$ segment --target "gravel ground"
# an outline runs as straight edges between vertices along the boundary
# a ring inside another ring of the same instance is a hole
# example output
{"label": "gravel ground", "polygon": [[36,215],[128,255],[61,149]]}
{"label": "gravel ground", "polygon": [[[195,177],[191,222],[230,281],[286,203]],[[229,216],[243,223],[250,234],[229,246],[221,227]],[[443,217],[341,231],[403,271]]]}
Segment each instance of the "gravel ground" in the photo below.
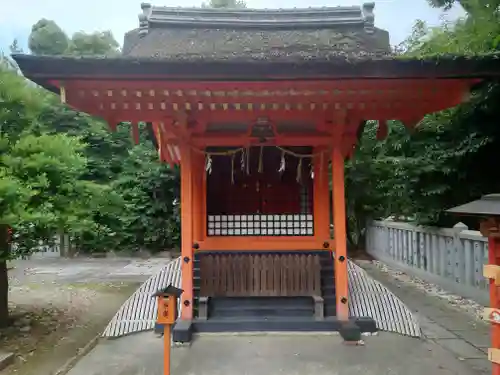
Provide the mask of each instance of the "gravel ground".
{"label": "gravel ground", "polygon": [[373,260],[372,262],[383,272],[387,273],[394,278],[406,284],[410,284],[419,289],[425,291],[428,295],[436,297],[446,301],[450,305],[461,310],[467,314],[472,318],[476,320],[483,320],[482,313],[485,307],[472,300],[461,297],[448,292],[436,285],[425,281],[389,267],[385,264],[379,261]]}
{"label": "gravel ground", "polygon": [[164,265],[165,259],[142,260],[126,259],[73,259],[19,261],[14,264],[15,268],[9,271],[10,288],[9,293],[11,315],[14,323],[9,328],[0,330],[0,349],[17,354],[15,363],[0,373],[2,375],[27,375],[52,374],[104,329],[117,310],[142,282]]}

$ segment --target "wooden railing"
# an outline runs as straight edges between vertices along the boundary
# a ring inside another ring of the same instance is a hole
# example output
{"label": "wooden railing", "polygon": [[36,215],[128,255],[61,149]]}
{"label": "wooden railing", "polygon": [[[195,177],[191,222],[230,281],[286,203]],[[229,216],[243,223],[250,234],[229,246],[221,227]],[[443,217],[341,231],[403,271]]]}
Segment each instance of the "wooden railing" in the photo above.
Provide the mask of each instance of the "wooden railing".
{"label": "wooden railing", "polygon": [[236,254],[232,254],[207,254],[202,256],[200,260],[200,295],[207,297],[223,296],[228,297],[251,296],[321,296],[321,289],[320,278],[321,268],[319,254]]}

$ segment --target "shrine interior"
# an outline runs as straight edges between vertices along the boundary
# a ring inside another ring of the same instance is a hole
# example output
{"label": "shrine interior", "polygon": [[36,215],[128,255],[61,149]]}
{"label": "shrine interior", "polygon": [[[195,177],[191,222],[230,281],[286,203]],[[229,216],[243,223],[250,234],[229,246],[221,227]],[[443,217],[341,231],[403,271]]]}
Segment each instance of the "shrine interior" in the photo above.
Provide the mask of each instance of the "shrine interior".
{"label": "shrine interior", "polygon": [[[312,147],[263,147],[257,146],[244,149],[230,156],[218,155],[212,157],[207,176],[207,205],[208,223],[207,236],[297,236],[314,235],[313,220],[313,175],[311,158],[296,157],[283,150],[301,155],[311,155]],[[208,152],[221,153],[232,149],[212,148]]]}

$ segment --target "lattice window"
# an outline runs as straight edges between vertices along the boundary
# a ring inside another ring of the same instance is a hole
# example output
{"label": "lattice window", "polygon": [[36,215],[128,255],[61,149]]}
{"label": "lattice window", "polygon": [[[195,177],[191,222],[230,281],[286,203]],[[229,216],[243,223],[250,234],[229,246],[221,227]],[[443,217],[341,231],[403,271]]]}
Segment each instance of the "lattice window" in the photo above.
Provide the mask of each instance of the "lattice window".
{"label": "lattice window", "polygon": [[208,236],[310,236],[314,235],[313,214],[268,215],[254,214],[256,215],[209,215],[207,232]]}
{"label": "lattice window", "polygon": [[312,192],[311,190],[312,186],[310,184],[306,185],[302,185],[300,189],[300,209],[302,214],[312,214],[313,210]]}

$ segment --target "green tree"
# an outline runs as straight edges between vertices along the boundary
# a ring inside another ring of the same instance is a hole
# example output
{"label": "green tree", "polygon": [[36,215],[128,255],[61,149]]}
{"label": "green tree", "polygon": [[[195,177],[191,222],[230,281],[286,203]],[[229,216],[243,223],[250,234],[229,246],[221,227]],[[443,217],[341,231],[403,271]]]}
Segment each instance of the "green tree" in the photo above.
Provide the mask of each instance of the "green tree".
{"label": "green tree", "polygon": [[202,7],[211,8],[230,8],[234,9],[241,8],[246,8],[246,2],[243,0],[210,0],[206,3],[202,3]]}
{"label": "green tree", "polygon": [[29,39],[28,45],[31,52],[36,55],[62,55],[67,51],[69,44],[68,36],[64,32],[53,20],[41,19],[34,25],[33,25]]}
{"label": "green tree", "polygon": [[[31,53],[38,55],[74,55],[83,56],[87,55],[92,56],[100,55],[115,56],[120,54],[119,44],[115,39],[110,31],[96,32],[89,33],[81,32],[74,33],[71,38],[53,21],[44,19],[40,19],[32,28],[28,43]],[[20,53],[16,39],[13,44],[14,50],[11,49],[13,53]]]}
{"label": "green tree", "polygon": [[[40,242],[50,244],[55,234],[62,230],[76,236],[95,227],[93,217],[106,202],[110,194],[106,185],[100,185],[82,178],[87,170],[87,160],[84,154],[85,144],[78,138],[61,133],[53,134],[37,131],[37,127],[43,129],[40,119],[40,114],[49,104],[46,100],[47,94],[41,90],[28,84],[24,79],[10,69],[0,69],[0,312],[0,325],[5,325],[8,321],[8,283],[6,261],[30,254]],[[10,227],[13,235],[11,245],[7,244],[7,231]]]}
{"label": "green tree", "polygon": [[180,239],[179,229],[180,225],[180,219],[178,207],[179,197],[179,174],[177,168],[172,169],[166,164],[158,162],[158,153],[152,148],[150,143],[146,141],[131,149],[129,155],[123,162],[123,171],[117,179],[112,183],[113,191],[120,195],[125,202],[125,209],[119,218],[119,228],[126,228],[122,235],[122,244],[127,247],[148,249],[154,251],[160,251],[178,246]]}
{"label": "green tree", "polygon": [[90,33],[78,32],[73,35],[66,53],[73,55],[102,55],[111,56],[120,54],[119,44],[115,39],[110,31],[105,31],[103,32],[98,32]]}
{"label": "green tree", "polygon": [[[389,123],[389,136],[383,141],[376,141],[376,123],[370,122],[365,127],[353,159],[346,163],[348,222],[351,243],[362,245],[366,219],[372,218],[384,218],[392,216],[398,219],[413,220],[423,224],[452,225],[456,219],[445,214],[446,209],[476,198],[483,194],[500,190],[500,178],[488,171],[494,170],[500,144],[500,130],[497,125],[500,120],[500,112],[497,104],[500,99],[500,88],[498,84],[491,83],[475,90],[470,101],[454,108],[426,116],[412,132],[406,130],[403,124],[395,121]],[[499,12],[479,11],[451,24],[444,24],[439,27],[428,27],[422,20],[415,23],[412,34],[397,48],[402,58],[425,58],[451,54],[464,55],[478,55],[493,52],[498,48],[498,36],[500,32]]]}
{"label": "green tree", "polygon": [[478,10],[497,11],[500,5],[500,0],[428,0],[428,2],[432,7],[441,8],[447,10],[451,9],[454,5],[458,4],[462,6],[468,13],[473,14]]}
{"label": "green tree", "polygon": [[[52,95],[45,95],[44,101],[48,104],[38,112],[40,122],[31,127],[40,133],[58,134],[62,133],[78,138],[89,146],[83,151],[87,160],[86,171],[83,175],[83,179],[111,187],[106,202],[93,217],[96,227],[91,230],[81,232],[76,240],[79,252],[99,252],[120,249],[136,250],[141,247],[150,250],[162,250],[177,246],[179,239],[179,223],[176,203],[178,195],[176,187],[180,183],[177,171],[160,164],[150,136],[145,130],[145,124],[141,124],[141,144],[134,147],[130,137],[130,128],[128,124],[119,125],[116,132],[110,132],[107,125],[100,121],[87,115],[80,113],[58,103],[58,98]],[[119,53],[118,44],[110,32],[102,32],[88,33],[80,32],[73,35],[64,54],[72,55],[115,55]]]}
{"label": "green tree", "polygon": [[[449,219],[442,211],[447,208],[476,198],[482,194],[497,191],[500,187],[499,179],[487,172],[487,168],[494,168],[492,162],[500,145],[500,133],[496,124],[500,119],[500,112],[496,104],[500,98],[500,86],[492,83],[474,91],[470,101],[454,108],[435,114],[426,116],[410,139],[411,143],[412,160],[415,165],[414,171],[418,171],[418,178],[413,199],[414,211],[422,222],[450,224]],[[494,1],[486,2],[469,1],[468,5],[475,10],[465,19],[461,19],[452,24],[445,24],[437,28],[430,28],[421,22],[417,23],[414,32],[405,45],[404,54],[415,58],[422,58],[447,54],[478,55],[494,52],[498,47],[500,31],[500,14],[490,8]]]}

